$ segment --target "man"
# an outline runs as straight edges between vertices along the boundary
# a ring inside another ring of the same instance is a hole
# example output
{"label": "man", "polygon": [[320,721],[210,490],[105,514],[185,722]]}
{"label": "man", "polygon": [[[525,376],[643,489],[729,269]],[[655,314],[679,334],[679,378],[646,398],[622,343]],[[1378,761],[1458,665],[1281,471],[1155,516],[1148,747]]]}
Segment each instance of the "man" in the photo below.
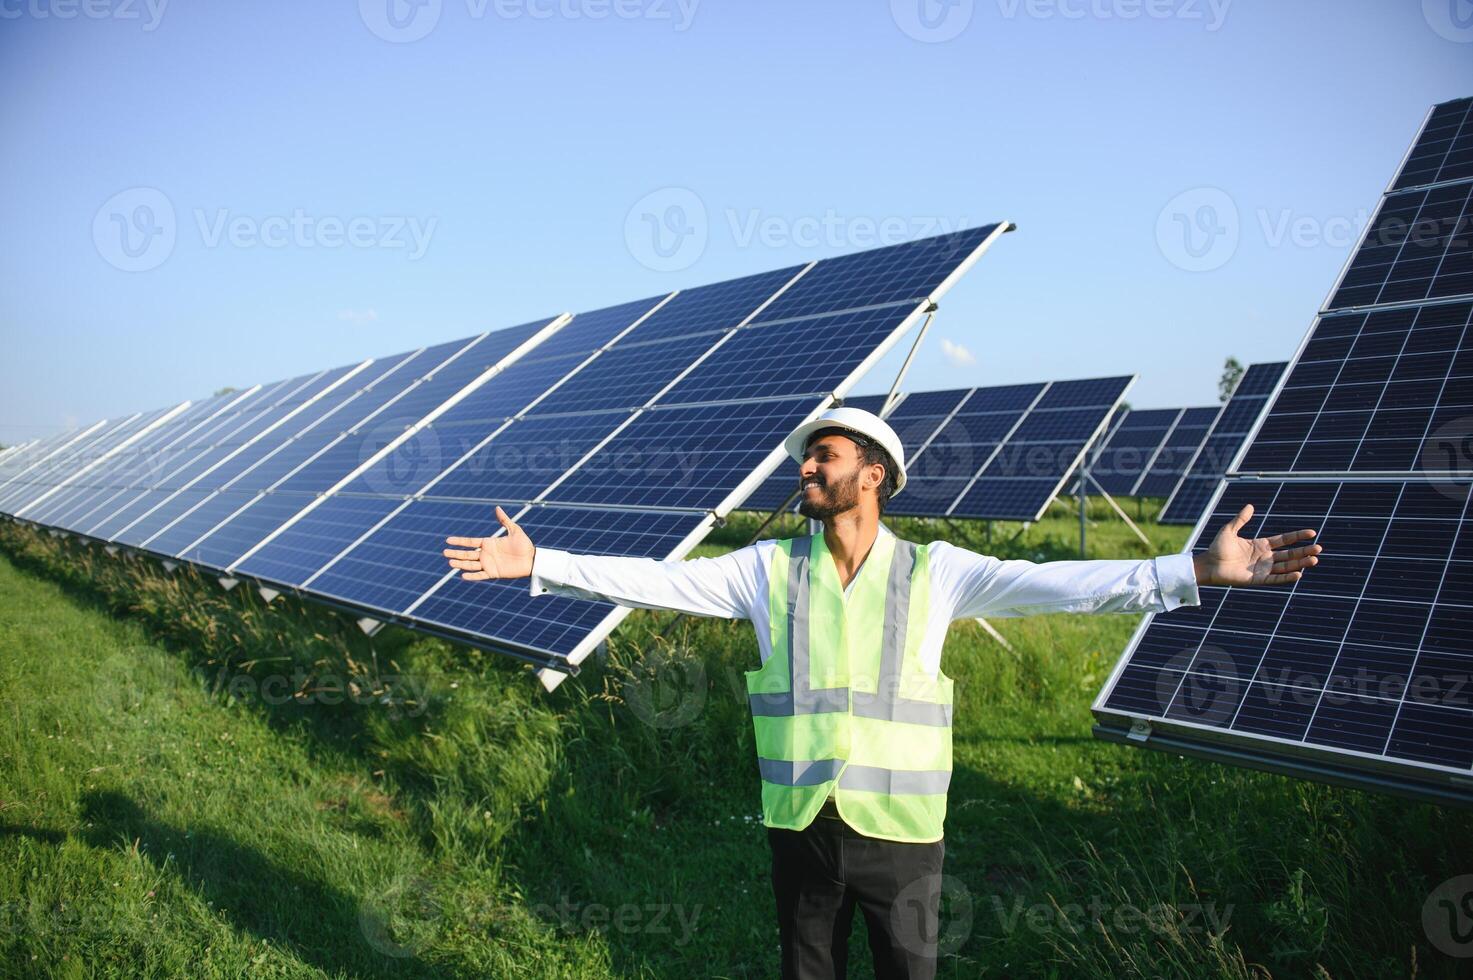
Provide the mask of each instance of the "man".
{"label": "man", "polygon": [[752,621],[763,666],[747,673],[780,932],[784,978],[843,977],[854,907],[863,913],[879,977],[934,977],[946,793],[951,771],[952,681],[939,669],[943,642],[952,619],[1047,612],[1142,612],[1198,603],[1198,585],[1275,585],[1291,583],[1317,561],[1312,529],[1247,541],[1236,534],[1253,515],[1250,505],[1221,530],[1207,553],[1136,561],[1004,562],[938,541],[923,546],[899,540],[879,522],[887,501],[906,485],[903,445],[889,425],[871,412],[838,407],[793,431],[784,446],[800,464],[801,513],[823,523],[823,534],[755,544],[720,557],[682,561],[576,555],[535,546],[499,506],[496,515],[506,534],[483,538],[450,537],[444,555],[466,580],[530,577],[532,592],[606,598],[619,604]]}

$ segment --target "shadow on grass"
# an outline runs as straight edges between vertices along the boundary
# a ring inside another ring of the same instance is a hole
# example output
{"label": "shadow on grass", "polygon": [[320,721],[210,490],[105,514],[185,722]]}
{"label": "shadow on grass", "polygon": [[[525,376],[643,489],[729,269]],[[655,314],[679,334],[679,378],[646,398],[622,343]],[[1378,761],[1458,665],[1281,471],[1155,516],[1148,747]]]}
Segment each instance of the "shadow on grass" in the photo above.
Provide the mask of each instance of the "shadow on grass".
{"label": "shadow on grass", "polygon": [[[412,932],[416,915],[429,921],[433,910],[409,907],[421,896],[391,895],[360,904],[353,896],[314,879],[214,830],[188,831],[155,819],[122,793],[104,791],[87,793],[81,797],[81,816],[92,825],[79,839],[98,850],[116,850],[124,841],[159,871],[177,879],[233,925],[328,973],[356,976],[449,978],[472,975],[470,970],[447,971],[418,957],[414,940],[400,938]],[[21,837],[60,846],[69,836],[57,830],[0,824],[0,837]]]}

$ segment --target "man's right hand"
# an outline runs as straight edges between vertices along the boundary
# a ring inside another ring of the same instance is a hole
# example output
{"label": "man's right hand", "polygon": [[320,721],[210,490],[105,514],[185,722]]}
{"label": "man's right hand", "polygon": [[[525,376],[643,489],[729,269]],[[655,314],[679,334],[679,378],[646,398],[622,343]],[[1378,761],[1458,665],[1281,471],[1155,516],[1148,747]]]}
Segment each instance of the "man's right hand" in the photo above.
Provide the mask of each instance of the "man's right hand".
{"label": "man's right hand", "polygon": [[501,507],[496,506],[496,516],[506,534],[483,538],[461,537],[448,537],[445,542],[453,547],[442,551],[451,567],[462,571],[461,579],[475,581],[526,577],[531,574],[535,549],[530,539],[522,529],[508,517]]}

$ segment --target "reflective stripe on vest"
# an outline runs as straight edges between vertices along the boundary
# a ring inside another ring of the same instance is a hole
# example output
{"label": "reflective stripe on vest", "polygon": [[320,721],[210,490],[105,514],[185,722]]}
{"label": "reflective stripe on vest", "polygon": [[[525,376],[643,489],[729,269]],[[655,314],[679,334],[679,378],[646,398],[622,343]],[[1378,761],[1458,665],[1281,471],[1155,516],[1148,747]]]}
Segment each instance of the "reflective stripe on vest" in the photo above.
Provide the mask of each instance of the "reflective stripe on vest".
{"label": "reflective stripe on vest", "polygon": [[[926,677],[918,664],[929,596],[929,556],[926,548],[882,534],[853,585],[854,607],[844,597],[833,561],[819,535],[779,542],[769,567],[769,596],[773,652],[764,667],[747,675],[763,788],[764,824],[799,830],[810,822],[831,791],[843,817],[862,834],[907,842],[940,840],[950,776],[951,681],[942,674]],[[815,607],[814,582],[824,605]],[[815,687],[815,677],[832,686]]]}

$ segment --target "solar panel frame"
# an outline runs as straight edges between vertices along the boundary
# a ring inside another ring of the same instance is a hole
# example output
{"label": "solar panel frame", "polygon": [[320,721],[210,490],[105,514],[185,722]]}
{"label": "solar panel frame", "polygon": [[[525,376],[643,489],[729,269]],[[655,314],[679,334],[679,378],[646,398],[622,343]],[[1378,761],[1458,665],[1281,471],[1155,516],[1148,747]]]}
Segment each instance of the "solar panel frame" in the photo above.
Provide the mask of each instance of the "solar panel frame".
{"label": "solar panel frame", "polygon": [[[1163,719],[1150,713],[1110,711],[1105,705],[1156,619],[1156,613],[1144,617],[1091,708],[1097,720],[1093,733],[1102,739],[1145,746],[1211,760],[1362,789],[1373,789],[1421,800],[1461,806],[1473,806],[1473,767],[1440,767],[1314,745],[1301,740],[1245,735],[1204,726],[1185,726],[1181,720]],[[1226,494],[1242,488],[1323,484],[1362,485],[1395,481],[1405,486],[1434,486],[1438,478],[1424,473],[1292,473],[1278,478],[1240,471],[1274,405],[1324,317],[1330,314],[1427,306],[1451,300],[1400,301],[1352,310],[1330,309],[1352,263],[1372,229],[1368,225],[1312,321],[1225,474],[1193,527],[1192,540],[1197,542],[1220,514],[1216,513]],[[1469,526],[1468,502],[1473,493],[1468,474],[1442,481],[1464,495],[1462,519],[1448,544],[1450,556],[1473,564],[1473,547],[1460,556]],[[1383,196],[1392,193],[1426,125],[1430,110]],[[1466,748],[1473,765],[1473,711],[1463,721],[1460,749]],[[1427,636],[1424,628],[1418,642],[1418,660]],[[1260,525],[1261,515],[1255,515],[1248,532]],[[1473,580],[1466,567],[1461,573],[1464,580]],[[1369,576],[1362,586],[1362,596],[1370,583]],[[1350,642],[1348,629],[1340,645]],[[1365,574],[1374,574],[1374,563]]]}
{"label": "solar panel frame", "polygon": [[[89,510],[79,515],[88,519],[98,517],[98,522],[90,526],[116,535],[123,534],[158,508],[148,494],[163,494],[168,500],[181,499],[185,493],[215,494],[228,491],[229,487],[206,486],[202,478],[216,471],[215,467],[236,456],[227,452],[223,461],[221,450],[237,450],[269,434],[277,434],[277,426],[295,417],[295,412],[287,412],[285,420],[276,417],[289,398],[279,398],[277,386],[257,387],[175,437],[182,445],[184,461],[141,488],[142,493],[122,501],[112,498],[100,504],[87,503]],[[892,274],[883,270],[873,275],[878,288],[888,289],[897,295],[924,291],[912,301],[893,301],[887,305],[907,307],[895,322],[878,331],[874,340],[863,345],[867,350],[847,372],[820,394],[809,393],[800,396],[805,405],[810,399],[816,403],[802,418],[813,418],[839,399],[893,347],[979,258],[996,239],[1013,227],[1005,222],[978,229],[970,229],[948,239],[968,242],[966,249],[959,251],[952,245],[948,251],[936,242],[920,242],[904,262],[902,281],[891,282],[886,278]],[[722,485],[718,502],[706,510],[683,509],[676,512],[646,511],[666,524],[674,521],[681,526],[687,521],[695,522],[667,557],[678,558],[688,552],[724,514],[728,512],[780,462],[783,452],[780,439],[773,438],[774,444],[754,466],[737,468]],[[520,656],[535,663],[560,669],[538,671],[543,683],[550,688],[567,675],[630,610],[619,606],[609,612],[566,656],[546,657],[545,651],[494,641],[483,635],[436,628],[435,624],[404,617],[405,623],[425,632],[446,636]],[[356,496],[339,491],[357,475],[375,462],[371,460],[352,471],[330,489],[324,500],[352,507],[400,508],[414,503],[392,498],[376,496]],[[675,389],[682,378],[677,378],[631,415],[631,421],[645,415],[654,417],[663,412],[699,411],[703,403],[696,401],[673,404],[657,404],[662,396]],[[531,507],[547,512],[560,506],[546,498],[546,494],[583,468],[599,450],[596,446],[546,491]],[[421,420],[415,428],[423,428],[445,413],[474,386],[469,386]],[[835,295],[858,296],[852,287],[833,276],[823,287]],[[336,603],[333,597],[304,591],[303,596],[354,611],[363,608],[357,605]],[[690,367],[695,368],[738,331],[732,330],[720,335],[720,340]],[[246,570],[239,576],[269,588],[275,580]],[[752,323],[776,300],[784,295],[785,287],[754,311],[751,318]],[[297,512],[288,523],[309,521],[315,508],[309,505]],[[664,327],[671,339],[687,328],[684,324],[672,322]],[[761,321],[761,328],[776,330],[782,318],[771,316]],[[250,466],[238,472],[232,467],[229,472],[231,484],[260,462],[254,459]],[[861,311],[837,309],[814,312],[814,316],[834,316]],[[565,317],[544,325],[544,331],[551,334],[566,321]],[[944,262],[935,256],[917,259],[914,254],[944,250]],[[821,262],[805,265],[797,276],[815,268],[825,268]],[[136,514],[131,510],[141,502],[148,509]],[[309,388],[325,371],[301,385]],[[263,459],[272,457],[281,450],[279,446],[272,449]],[[234,564],[239,565],[257,549],[253,549]],[[394,448],[391,443],[377,458],[381,458]],[[435,593],[432,588],[420,598],[427,599]],[[562,510],[579,511],[579,506],[562,507]],[[882,257],[877,268],[885,266],[889,259]],[[103,507],[112,508],[103,514],[93,513]],[[926,268],[926,262],[936,260],[935,268]],[[455,573],[451,572],[441,582],[453,578]],[[242,571],[233,567],[220,572]],[[582,512],[593,513],[589,508],[583,507]],[[626,427],[621,425],[614,435]],[[548,334],[539,334],[538,341]],[[120,474],[132,471],[124,468]],[[797,322],[789,317],[787,323]],[[637,512],[626,509],[622,513]]]}
{"label": "solar panel frame", "polygon": [[48,491],[32,497],[13,511],[16,516],[25,517],[37,512],[41,505],[49,500],[54,500],[55,495],[68,488],[74,487],[79,479],[91,472],[102,467],[119,453],[145,439],[151,434],[185,412],[191,404],[186,401],[167,409],[158,410],[145,422],[124,437],[111,443],[94,458],[69,474]]}
{"label": "solar panel frame", "polygon": [[[1132,710],[1108,704],[1127,671],[1135,667],[1153,668],[1135,658],[1150,630],[1163,614],[1151,613],[1144,616],[1091,707],[1096,720],[1093,734],[1107,740],[1133,743],[1251,767],[1360,788],[1373,788],[1425,800],[1473,807],[1473,768],[1457,768],[1409,759],[1388,757],[1385,751],[1375,754],[1206,723],[1169,715],[1169,709],[1158,712]],[[1233,710],[1236,718],[1254,685],[1279,684],[1258,677],[1263,661],[1250,674],[1238,677],[1231,651],[1201,655],[1212,630],[1180,625],[1169,618],[1161,620],[1167,629],[1201,633],[1200,647],[1181,650],[1155,669],[1159,672],[1175,661],[1185,665],[1170,671],[1207,678],[1212,670],[1243,690],[1226,696],[1237,697]],[[1295,477],[1277,481],[1221,481],[1210,505],[1192,530],[1192,551],[1202,550],[1218,523],[1237,507],[1235,500],[1226,510],[1220,508],[1229,492],[1254,488],[1281,487],[1371,486],[1388,482],[1381,477]],[[1448,540],[1444,564],[1473,562],[1473,522],[1465,489],[1459,526],[1471,534]],[[1270,607],[1282,600],[1284,617],[1300,586],[1314,582],[1308,575],[1293,590],[1243,590],[1245,599],[1264,598]],[[1264,526],[1265,516],[1271,514],[1271,506],[1258,511],[1244,534],[1276,533],[1288,526]],[[1355,611],[1337,608],[1324,611],[1334,620],[1348,623]],[[1348,633],[1325,643],[1341,650],[1352,644]],[[1408,673],[1407,689],[1424,648],[1421,638]],[[1435,487],[1432,481],[1415,479],[1398,481],[1407,486]],[[1380,552],[1393,520],[1389,518],[1374,547]],[[1329,681],[1338,664],[1338,657],[1329,666],[1321,694],[1329,691]],[[1224,600],[1212,595],[1209,615],[1216,617]],[[1394,720],[1386,735],[1387,748],[1395,733]],[[1305,590],[1307,599],[1332,594]],[[1213,708],[1198,708],[1204,717],[1212,717]],[[1323,521],[1328,534],[1333,516]],[[1214,589],[1230,595],[1241,590]],[[1194,672],[1200,658],[1204,670]],[[1360,586],[1363,599],[1368,582]],[[1264,656],[1274,648],[1266,643]],[[1428,606],[1437,606],[1435,595]],[[1408,769],[1418,775],[1409,779]],[[1405,693],[1397,701],[1405,704]]]}
{"label": "solar panel frame", "polygon": [[[1249,405],[1260,397],[1254,388],[1243,390],[1242,382],[1222,409],[1166,501],[1157,519],[1162,524],[1194,524],[1200,513],[1185,512],[1194,504],[1202,508],[1211,501],[1211,488],[1205,495],[1201,494],[1202,484],[1236,474],[1235,468],[1253,441],[1265,415],[1289,376],[1291,362],[1260,362],[1249,365],[1242,381],[1248,383],[1250,373],[1256,378],[1267,375],[1277,366],[1278,374],[1269,392],[1263,396],[1254,421],[1246,430],[1236,428],[1234,401],[1240,406]],[[1199,465],[1216,440],[1238,440],[1223,471],[1218,474],[1215,457],[1202,464],[1212,466],[1209,472],[1199,472]]]}

